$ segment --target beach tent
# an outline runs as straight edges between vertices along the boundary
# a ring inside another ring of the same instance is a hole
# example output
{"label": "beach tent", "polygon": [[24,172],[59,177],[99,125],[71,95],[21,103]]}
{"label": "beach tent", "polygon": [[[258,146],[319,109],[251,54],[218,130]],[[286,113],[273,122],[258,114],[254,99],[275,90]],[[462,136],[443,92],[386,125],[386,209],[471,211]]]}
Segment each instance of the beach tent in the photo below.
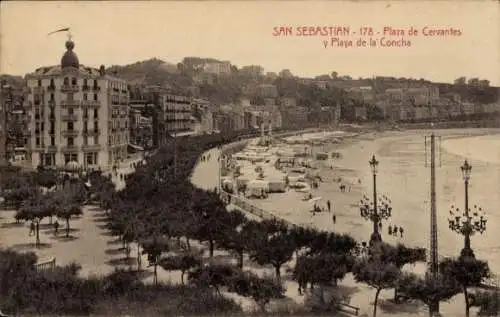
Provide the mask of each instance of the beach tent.
{"label": "beach tent", "polygon": [[286,180],[284,179],[278,179],[274,178],[268,181],[268,189],[270,193],[282,193],[286,191]]}
{"label": "beach tent", "polygon": [[269,191],[269,183],[268,181],[260,180],[249,180],[247,184],[247,193],[249,196],[260,197],[264,194],[264,197]]}

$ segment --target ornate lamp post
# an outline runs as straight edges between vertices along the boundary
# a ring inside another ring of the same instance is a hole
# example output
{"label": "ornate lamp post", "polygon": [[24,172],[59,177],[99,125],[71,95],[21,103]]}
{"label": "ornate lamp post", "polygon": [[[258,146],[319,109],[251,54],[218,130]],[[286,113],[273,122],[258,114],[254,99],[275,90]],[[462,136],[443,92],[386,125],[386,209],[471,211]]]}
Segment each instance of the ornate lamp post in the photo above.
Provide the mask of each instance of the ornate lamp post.
{"label": "ornate lamp post", "polygon": [[369,163],[372,171],[373,177],[373,200],[370,202],[369,198],[365,194],[360,202],[360,215],[365,219],[373,222],[373,231],[370,238],[369,244],[372,245],[375,243],[382,241],[381,235],[379,231],[380,230],[381,220],[389,219],[391,216],[392,208],[390,205],[391,201],[384,195],[381,197],[377,198],[376,178],[378,170],[378,165],[379,163],[373,154],[371,161],[370,159]]}
{"label": "ornate lamp post", "polygon": [[458,208],[453,205],[451,206],[450,211],[449,228],[453,231],[464,236],[464,246],[461,252],[461,257],[474,257],[474,253],[471,247],[470,237],[477,232],[482,234],[486,229],[486,222],[485,213],[480,206],[475,205],[471,215],[471,209],[469,208],[468,193],[469,180],[472,167],[466,160],[461,168],[463,176],[465,188],[465,204],[463,213]]}

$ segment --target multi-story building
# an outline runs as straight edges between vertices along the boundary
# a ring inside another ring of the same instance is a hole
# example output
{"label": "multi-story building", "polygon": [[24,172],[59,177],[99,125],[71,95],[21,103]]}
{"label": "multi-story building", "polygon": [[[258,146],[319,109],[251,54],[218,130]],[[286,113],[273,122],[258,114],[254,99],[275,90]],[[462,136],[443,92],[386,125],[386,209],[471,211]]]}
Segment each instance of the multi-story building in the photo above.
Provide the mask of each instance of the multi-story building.
{"label": "multi-story building", "polygon": [[280,106],[283,108],[295,107],[297,106],[297,102],[296,98],[292,97],[282,97],[280,100]]}
{"label": "multi-story building", "polygon": [[203,69],[204,72],[207,73],[218,75],[230,74],[231,72],[231,63],[228,61],[221,61],[219,62],[208,62],[204,64]]}
{"label": "multi-story building", "polygon": [[257,89],[257,94],[259,97],[266,98],[277,98],[278,96],[278,91],[275,85],[269,84],[261,84],[256,87]]}
{"label": "multi-story building", "polygon": [[182,96],[170,94],[164,94],[162,97],[161,108],[163,112],[163,120],[165,124],[165,132],[169,133],[176,132],[185,132],[193,129],[192,104],[192,98],[186,96]]}
{"label": "multi-story building", "polygon": [[73,51],[75,44],[70,39],[66,44],[66,51],[62,57],[60,65],[39,68],[32,73],[26,75],[28,89],[27,106],[31,112],[30,129],[31,133],[28,144],[29,151],[28,158],[34,168],[38,166],[63,167],[70,162],[77,162],[82,168],[91,169],[108,169],[118,162],[126,158],[129,135],[128,122],[129,92],[125,81],[107,74],[103,65],[98,70],[80,64],[77,56]]}

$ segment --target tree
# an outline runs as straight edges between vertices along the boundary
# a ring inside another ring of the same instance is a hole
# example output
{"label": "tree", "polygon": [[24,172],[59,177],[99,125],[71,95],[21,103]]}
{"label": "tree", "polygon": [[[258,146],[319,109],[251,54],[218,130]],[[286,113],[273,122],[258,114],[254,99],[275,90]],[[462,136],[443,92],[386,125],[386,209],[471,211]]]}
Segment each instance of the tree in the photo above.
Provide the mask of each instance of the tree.
{"label": "tree", "polygon": [[184,286],[184,277],[185,273],[191,269],[195,268],[200,266],[202,262],[200,257],[198,255],[191,253],[183,253],[181,254],[167,257],[160,260],[160,266],[165,270],[171,271],[172,270],[181,270],[181,282]]}
{"label": "tree", "polygon": [[454,83],[456,85],[465,85],[467,81],[466,77],[460,77],[456,79],[455,78]]}
{"label": "tree", "polygon": [[249,222],[243,213],[237,210],[229,211],[230,224],[228,229],[223,232],[217,243],[222,247],[235,253],[238,257],[238,268],[243,269],[244,252],[250,250],[251,243],[255,238],[255,231],[253,230],[256,226],[256,222]]}
{"label": "tree", "polygon": [[168,239],[164,236],[155,235],[142,241],[143,250],[143,254],[147,254],[148,258],[149,266],[154,266],[154,278],[153,283],[156,285],[158,282],[157,271],[157,267],[159,263],[162,253],[168,251],[169,247]]}
{"label": "tree", "polygon": [[480,311],[478,312],[478,316],[497,316],[500,311],[500,297],[497,289],[495,292],[490,290],[486,291],[479,291],[474,294],[471,298],[470,306],[480,307]]}
{"label": "tree", "polygon": [[29,197],[27,200],[23,202],[20,208],[16,214],[16,219],[21,219],[27,221],[32,221],[35,225],[36,245],[39,246],[40,244],[40,237],[39,233],[40,223],[44,218],[49,216],[49,211],[53,209],[47,207],[48,203],[47,198],[43,196],[42,192],[37,192],[33,197]]}
{"label": "tree", "polygon": [[410,297],[419,300],[424,303],[429,307],[429,316],[433,317],[433,313],[432,306],[436,303],[448,300],[460,292],[460,287],[454,280],[440,274],[437,278],[430,277],[426,278],[423,278],[415,274],[403,274],[398,282],[400,290]]}
{"label": "tree", "polygon": [[470,313],[470,297],[468,292],[468,288],[480,286],[481,283],[490,276],[490,270],[487,262],[476,259],[472,257],[460,257],[457,259],[452,258],[446,259],[440,263],[440,270],[444,276],[454,279],[461,287],[464,295],[465,303],[465,309],[466,317],[469,317]]}
{"label": "tree", "polygon": [[333,280],[334,285],[337,285],[338,281],[344,278],[347,273],[350,272],[354,263],[354,257],[348,254],[334,254],[325,252],[309,256],[302,256],[298,258],[293,273],[294,279],[298,281],[299,285],[299,292],[305,289],[309,282],[312,290],[315,283],[321,286],[320,300],[323,305],[325,302],[324,295],[322,286],[329,285]]}
{"label": "tree", "polygon": [[74,216],[78,216],[83,214],[82,208],[80,206],[75,200],[73,196],[68,196],[68,193],[61,192],[59,196],[59,200],[57,204],[57,217],[64,219],[66,222],[66,238],[69,238],[70,230],[70,219]]}
{"label": "tree", "polygon": [[264,277],[262,278],[250,272],[242,272],[231,280],[230,290],[234,291],[241,296],[250,297],[256,302],[264,313],[266,312],[266,307],[271,299],[280,298],[284,297],[285,290],[281,283],[269,277]]}
{"label": "tree", "polygon": [[353,274],[356,281],[364,283],[375,289],[375,295],[373,311],[373,317],[376,317],[379,294],[384,289],[394,288],[400,275],[400,271],[393,262],[386,260],[386,250],[384,245],[377,246],[377,245],[371,248],[369,257],[364,257],[357,260],[352,269]]}
{"label": "tree", "polygon": [[281,266],[287,262],[290,261],[296,249],[295,245],[290,243],[290,237],[288,233],[282,229],[276,228],[273,223],[267,223],[263,222],[255,241],[250,252],[250,259],[260,265],[270,264],[274,267],[277,279],[280,280],[281,273],[280,275]]}
{"label": "tree", "polygon": [[233,277],[237,275],[239,271],[234,266],[222,264],[223,265],[217,265],[213,264],[199,267],[189,273],[188,278],[190,283],[200,286],[205,287],[214,287],[218,295],[221,296],[220,287],[229,285]]}
{"label": "tree", "polygon": [[[399,243],[394,247],[388,248],[388,252],[386,254],[388,260],[395,264],[400,271],[404,266],[408,264],[412,264],[418,262],[426,262],[426,248],[409,248],[400,243]],[[398,296],[397,291],[398,293],[398,289],[396,286],[394,294],[394,300],[396,301]]]}
{"label": "tree", "polygon": [[334,71],[331,73],[332,80],[333,78],[334,80],[337,79],[338,75],[338,72]]}
{"label": "tree", "polygon": [[192,209],[198,221],[196,236],[201,241],[207,241],[209,244],[209,248],[210,256],[212,257],[214,253],[215,243],[226,230],[231,230],[231,217],[227,212],[223,203],[219,198],[217,194],[197,189],[193,191],[193,205]]}

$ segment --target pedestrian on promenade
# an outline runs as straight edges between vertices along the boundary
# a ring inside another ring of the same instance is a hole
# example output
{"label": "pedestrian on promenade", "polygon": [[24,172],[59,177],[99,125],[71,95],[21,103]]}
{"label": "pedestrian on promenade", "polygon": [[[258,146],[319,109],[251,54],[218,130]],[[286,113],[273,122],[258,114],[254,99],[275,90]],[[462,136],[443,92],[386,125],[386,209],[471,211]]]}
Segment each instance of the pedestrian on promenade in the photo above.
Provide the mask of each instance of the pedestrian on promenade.
{"label": "pedestrian on promenade", "polygon": [[33,221],[30,223],[29,237],[30,236],[31,236],[35,234],[35,225]]}
{"label": "pedestrian on promenade", "polygon": [[393,226],[389,225],[388,230],[388,235],[392,235],[392,227]]}
{"label": "pedestrian on promenade", "polygon": [[54,223],[54,236],[57,236],[58,234],[59,224],[57,218]]}
{"label": "pedestrian on promenade", "polygon": [[404,231],[403,227],[400,227],[399,229],[401,239],[403,236]]}
{"label": "pedestrian on promenade", "polygon": [[336,216],[334,213],[332,217],[333,223],[334,224],[336,224]]}
{"label": "pedestrian on promenade", "polygon": [[328,199],[327,201],[327,206],[328,212],[331,212],[331,203]]}
{"label": "pedestrian on promenade", "polygon": [[394,226],[393,231],[393,236],[397,236],[398,232],[398,227],[396,226]]}
{"label": "pedestrian on promenade", "polygon": [[380,220],[379,222],[378,226],[379,224],[379,228],[381,231],[382,227],[382,223]]}

